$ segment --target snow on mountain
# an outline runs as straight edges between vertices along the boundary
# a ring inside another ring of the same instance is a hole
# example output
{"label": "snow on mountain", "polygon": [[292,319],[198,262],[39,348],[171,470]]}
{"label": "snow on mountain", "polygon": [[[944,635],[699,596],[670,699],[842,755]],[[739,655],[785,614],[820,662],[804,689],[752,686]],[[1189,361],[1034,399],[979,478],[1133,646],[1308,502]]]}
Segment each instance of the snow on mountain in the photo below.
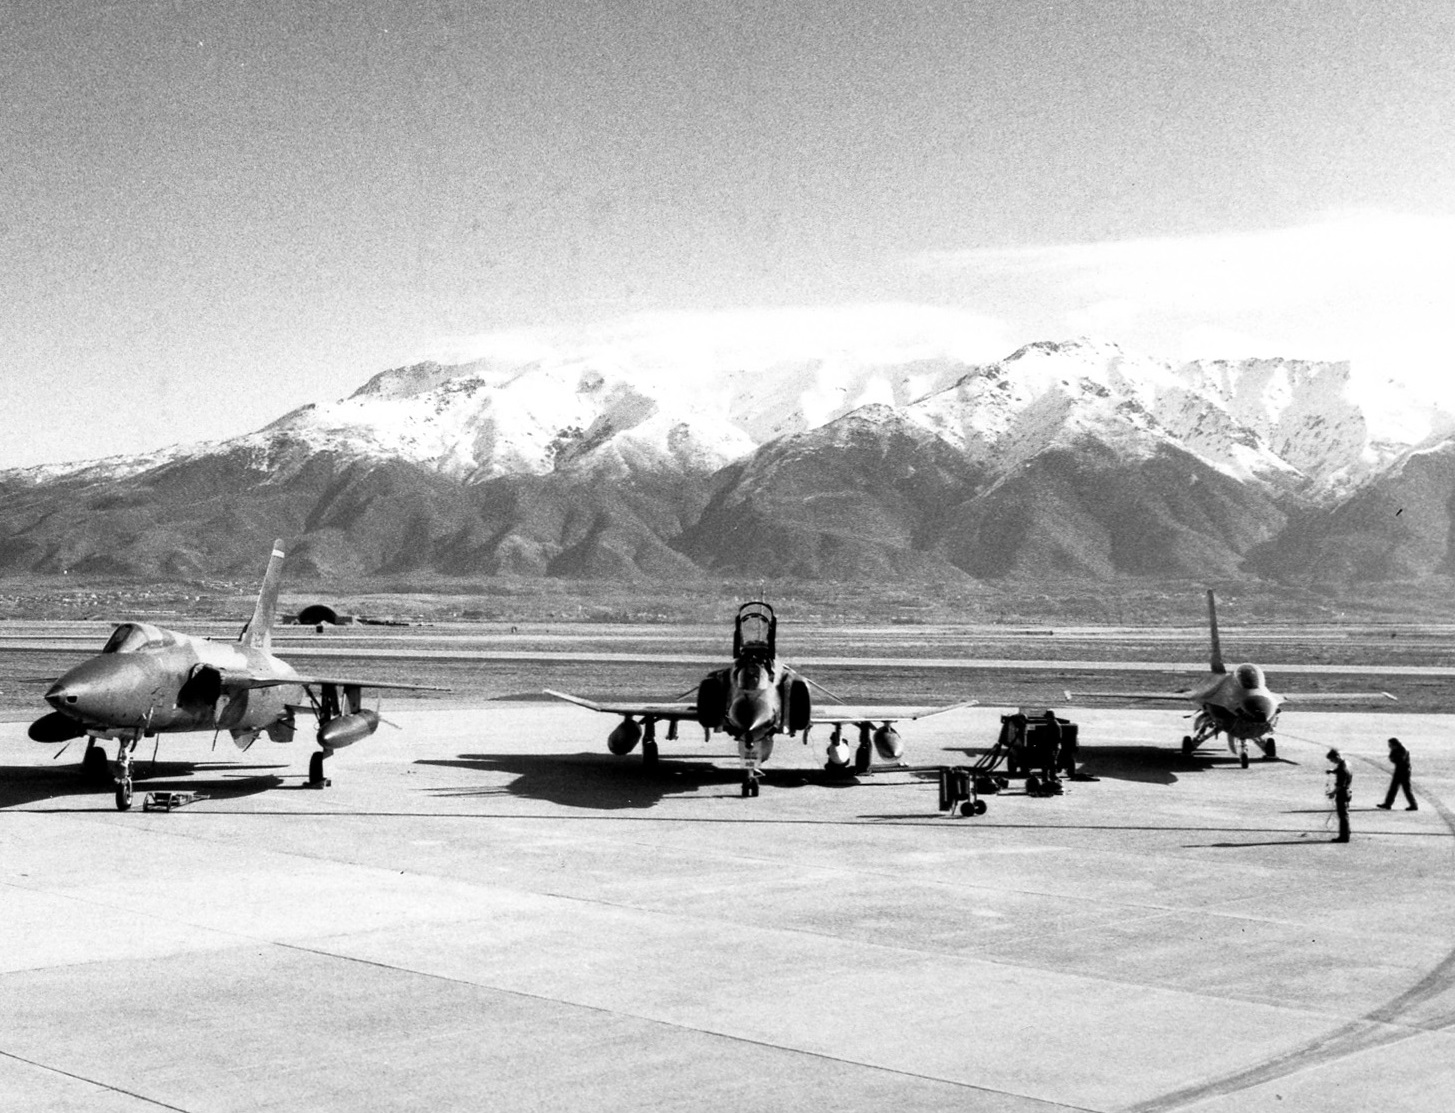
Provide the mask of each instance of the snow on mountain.
{"label": "snow on mountain", "polygon": [[1315,499],[1340,498],[1411,447],[1372,441],[1363,410],[1351,393],[1349,365],[1274,359],[1174,362],[1126,353],[1114,344],[1088,340],[1031,343],[998,362],[982,362],[996,331],[972,314],[910,306],[870,306],[841,309],[643,315],[566,332],[504,332],[452,344],[438,359],[379,373],[348,398],[304,407],[249,435],[216,444],[179,446],[144,456],[6,472],[7,480],[38,484],[66,476],[104,481],[196,456],[242,451],[261,469],[291,466],[309,452],[407,462],[468,484],[511,475],[708,474],[782,435],[817,429],[865,405],[889,406],[992,471],[1004,474],[1047,449],[1090,438],[1139,460],[1168,445],[1187,450],[1229,476],[1273,490],[1296,489]]}
{"label": "snow on mountain", "polygon": [[1182,447],[1233,478],[1277,488],[1300,487],[1313,498],[1345,493],[1394,457],[1398,448],[1371,444],[1361,409],[1348,398],[1349,365],[1277,360],[1173,362],[1126,354],[1113,343],[1079,340],[1031,344],[1000,362],[976,369],[952,387],[909,406],[909,416],[977,459],[1006,472],[1045,450],[1090,436],[1140,459],[1167,444]]}

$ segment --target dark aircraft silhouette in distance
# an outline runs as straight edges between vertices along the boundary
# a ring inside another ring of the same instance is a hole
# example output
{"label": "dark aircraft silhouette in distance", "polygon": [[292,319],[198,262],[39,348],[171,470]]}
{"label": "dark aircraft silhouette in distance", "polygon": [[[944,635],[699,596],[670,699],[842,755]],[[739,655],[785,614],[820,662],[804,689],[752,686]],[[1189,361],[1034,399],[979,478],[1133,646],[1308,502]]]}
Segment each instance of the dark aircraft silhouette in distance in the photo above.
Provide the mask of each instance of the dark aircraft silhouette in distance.
{"label": "dark aircraft silhouette in distance", "polygon": [[[828,771],[845,775],[870,773],[875,750],[886,761],[900,761],[905,747],[893,724],[972,705],[973,700],[942,707],[917,709],[889,717],[864,714],[823,714],[815,712],[810,687],[820,687],[776,656],[776,616],[768,602],[752,601],[740,605],[734,628],[733,664],[706,675],[691,702],[603,703],[547,688],[545,694],[602,713],[618,715],[623,719],[607,738],[609,752],[624,757],[641,743],[644,766],[653,767],[660,757],[655,724],[667,722],[667,740],[676,740],[679,722],[687,719],[703,727],[706,733],[724,732],[737,741],[743,768],[742,796],[753,797],[759,795],[760,765],[771,756],[776,735],[785,734],[791,737],[819,725],[832,727],[824,765]],[[845,727],[858,728],[858,744],[853,748],[843,737]]]}
{"label": "dark aircraft silhouette in distance", "polygon": [[377,711],[363,707],[363,689],[440,690],[429,686],[300,673],[271,652],[271,638],[284,553],[283,541],[275,541],[252,616],[235,643],[210,640],[139,622],[119,624],[99,653],[64,673],[43,696],[54,710],[32,723],[28,735],[37,742],[59,743],[85,737],[87,741],[81,771],[99,782],[113,777],[101,740],[118,741],[114,778],[116,807],[127,811],[133,800],[133,754],[140,739],[166,733],[196,731],[228,732],[239,749],[246,750],[265,732],[273,742],[291,742],[295,736],[297,712],[310,712],[316,717],[318,750],[311,755],[309,784],[320,789],[330,783],[323,773],[323,761],[335,751],[372,735],[381,721]]}
{"label": "dark aircraft silhouette in distance", "polygon": [[1230,752],[1239,757],[1243,768],[1249,767],[1248,742],[1252,742],[1262,751],[1263,760],[1275,760],[1278,751],[1273,733],[1284,704],[1342,703],[1396,699],[1389,692],[1336,692],[1293,694],[1277,694],[1268,689],[1263,670],[1256,664],[1242,663],[1229,672],[1222,658],[1214,592],[1206,591],[1210,633],[1210,676],[1196,686],[1173,693],[1137,691],[1066,693],[1068,697],[1102,697],[1191,703],[1195,708],[1194,733],[1182,738],[1183,755],[1191,756],[1206,740],[1225,735]]}

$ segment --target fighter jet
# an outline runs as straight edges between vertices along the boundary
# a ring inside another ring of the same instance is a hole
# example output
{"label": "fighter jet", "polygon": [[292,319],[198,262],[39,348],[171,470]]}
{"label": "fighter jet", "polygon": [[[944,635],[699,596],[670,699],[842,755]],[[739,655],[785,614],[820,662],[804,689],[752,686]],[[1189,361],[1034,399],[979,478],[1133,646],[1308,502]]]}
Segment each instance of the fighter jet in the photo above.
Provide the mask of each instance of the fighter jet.
{"label": "fighter jet", "polygon": [[1135,691],[1083,693],[1077,695],[1164,701],[1191,702],[1196,708],[1193,733],[1182,738],[1182,752],[1189,757],[1208,739],[1224,734],[1230,751],[1238,757],[1243,768],[1249,767],[1248,743],[1253,741],[1267,761],[1277,757],[1276,741],[1272,734],[1283,706],[1290,703],[1347,702],[1396,698],[1386,692],[1277,694],[1269,690],[1261,667],[1247,662],[1227,671],[1221,652],[1214,591],[1206,592],[1211,637],[1210,676],[1198,686],[1173,693]]}
{"label": "fighter jet", "polygon": [[43,696],[54,710],[31,724],[28,735],[35,741],[57,743],[87,737],[81,770],[99,781],[111,778],[102,739],[118,741],[114,783],[117,809],[129,810],[133,795],[133,754],[140,739],[164,733],[206,730],[228,732],[239,749],[246,750],[264,731],[274,742],[292,742],[297,711],[311,711],[317,719],[316,741],[321,749],[311,755],[309,785],[320,788],[330,783],[323,775],[323,762],[332,752],[374,734],[380,721],[378,712],[362,706],[363,688],[433,690],[425,686],[300,673],[271,653],[271,634],[284,555],[283,541],[275,541],[252,617],[235,643],[212,641],[136,621],[118,625],[100,653],[63,674]]}
{"label": "fighter jet", "polygon": [[[607,738],[610,753],[626,756],[641,742],[644,765],[651,767],[659,760],[656,723],[667,722],[667,740],[676,740],[679,721],[696,721],[709,736],[716,730],[736,739],[743,768],[742,796],[759,796],[760,766],[772,753],[775,735],[794,736],[816,725],[832,726],[824,767],[832,773],[869,773],[875,749],[885,761],[899,761],[905,746],[893,724],[969,705],[974,701],[910,712],[890,718],[815,714],[810,688],[816,685],[776,656],[776,615],[767,602],[751,601],[740,606],[735,622],[732,665],[709,673],[698,686],[695,701],[633,704],[601,703],[547,688],[546,694],[598,712],[622,716],[622,721]],[[858,745],[853,749],[843,736],[845,726],[858,728]]]}

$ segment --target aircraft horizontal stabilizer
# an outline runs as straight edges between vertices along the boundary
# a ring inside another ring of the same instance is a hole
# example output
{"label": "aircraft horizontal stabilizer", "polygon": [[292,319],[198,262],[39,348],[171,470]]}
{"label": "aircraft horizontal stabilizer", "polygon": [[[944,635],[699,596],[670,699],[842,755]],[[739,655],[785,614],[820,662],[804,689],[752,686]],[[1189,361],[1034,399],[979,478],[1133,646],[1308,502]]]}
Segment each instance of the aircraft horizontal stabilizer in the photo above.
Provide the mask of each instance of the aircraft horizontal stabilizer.
{"label": "aircraft horizontal stabilizer", "polygon": [[1282,698],[1287,702],[1309,703],[1318,702],[1376,702],[1383,700],[1397,702],[1397,698],[1390,693],[1382,691],[1371,691],[1367,692],[1329,692],[1294,694],[1283,694]]}
{"label": "aircraft horizontal stabilizer", "polygon": [[1067,690],[1064,694],[1066,699],[1072,702],[1083,699],[1111,698],[1162,701],[1185,703],[1191,696],[1191,692],[1107,691],[1083,692],[1074,692]]}

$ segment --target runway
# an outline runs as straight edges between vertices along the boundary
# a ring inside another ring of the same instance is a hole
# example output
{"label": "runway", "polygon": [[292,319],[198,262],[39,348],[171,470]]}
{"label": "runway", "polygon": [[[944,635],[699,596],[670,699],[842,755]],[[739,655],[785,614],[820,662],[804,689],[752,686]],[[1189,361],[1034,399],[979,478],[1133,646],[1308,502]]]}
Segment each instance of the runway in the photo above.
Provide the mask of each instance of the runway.
{"label": "runway", "polygon": [[[824,740],[779,742],[760,798],[741,799],[729,746],[685,728],[654,774],[604,751],[611,720],[571,706],[524,703],[454,706],[395,702],[389,728],[330,760],[331,789],[302,789],[309,747],[261,742],[245,755],[202,736],[164,740],[149,788],[191,788],[209,796],[173,813],[115,812],[110,797],[77,784],[73,758],[26,740],[22,721],[0,725],[0,840],[5,914],[0,919],[0,1108],[33,1110],[488,1109],[1059,1110],[1446,1110],[1455,1087],[1455,754],[1450,715],[1287,714],[1278,760],[1242,770],[1224,749],[1179,756],[1180,713],[1079,710],[1086,769],[1101,777],[1050,800],[1003,794],[977,820],[940,816],[930,767],[961,762],[994,739],[999,709],[976,707],[905,726],[911,770],[881,770],[852,786],[827,781],[818,766]],[[1322,752],[1334,743],[1355,759],[1354,842],[1330,845]],[[1421,811],[1376,812],[1386,736],[1399,735],[1413,753]]]}

